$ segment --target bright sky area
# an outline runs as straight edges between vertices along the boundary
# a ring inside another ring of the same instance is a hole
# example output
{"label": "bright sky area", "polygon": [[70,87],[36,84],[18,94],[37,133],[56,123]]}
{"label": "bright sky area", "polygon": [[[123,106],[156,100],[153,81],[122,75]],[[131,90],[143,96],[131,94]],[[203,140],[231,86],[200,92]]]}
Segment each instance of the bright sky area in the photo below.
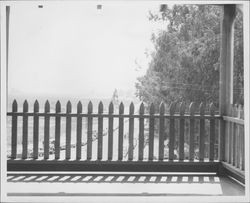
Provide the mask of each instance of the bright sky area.
{"label": "bright sky area", "polygon": [[[8,87],[10,95],[23,95],[27,94],[32,95],[75,95],[87,98],[110,98],[115,88],[119,90],[135,92],[136,77],[143,75],[148,67],[149,58],[145,55],[145,50],[152,50],[153,46],[150,40],[152,32],[156,32],[161,28],[167,28],[163,23],[149,22],[148,15],[149,10],[154,11],[159,11],[159,3],[132,2],[102,2],[102,9],[97,9],[98,2],[75,2],[58,3],[42,2],[43,8],[38,8],[38,4],[21,4],[11,7],[10,13],[9,78],[9,85]],[[143,68],[137,69],[136,62]]]}

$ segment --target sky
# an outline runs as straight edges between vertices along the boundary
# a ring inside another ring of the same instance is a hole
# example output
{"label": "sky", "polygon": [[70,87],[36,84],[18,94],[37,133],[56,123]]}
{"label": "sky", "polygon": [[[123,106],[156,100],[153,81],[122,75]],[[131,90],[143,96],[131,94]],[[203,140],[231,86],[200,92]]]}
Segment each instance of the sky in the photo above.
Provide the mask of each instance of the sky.
{"label": "sky", "polygon": [[[10,18],[8,89],[10,95],[27,94],[32,95],[76,95],[88,98],[110,98],[115,89],[134,92],[135,86],[136,78],[145,74],[150,58],[145,57],[145,50],[152,50],[153,46],[150,40],[152,32],[156,32],[161,29],[167,26],[162,23],[149,22],[148,15],[149,10],[156,11],[159,9],[159,4],[118,2],[114,3],[102,2],[102,9],[97,9],[98,2],[89,2],[84,3],[75,1],[73,4],[69,2],[60,4],[56,3],[43,2],[43,8],[39,8],[37,4],[21,4],[11,7]],[[138,70],[136,63],[138,63],[142,68]]]}

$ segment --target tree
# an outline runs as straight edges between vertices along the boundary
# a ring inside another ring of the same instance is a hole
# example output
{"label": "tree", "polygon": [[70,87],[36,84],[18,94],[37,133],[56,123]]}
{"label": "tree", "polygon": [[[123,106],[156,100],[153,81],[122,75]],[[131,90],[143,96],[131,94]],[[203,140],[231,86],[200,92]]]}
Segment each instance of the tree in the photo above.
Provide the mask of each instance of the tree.
{"label": "tree", "polygon": [[[154,45],[154,51],[150,53],[151,59],[148,69],[145,76],[138,78],[136,85],[136,94],[144,103],[154,103],[158,104],[162,101],[169,103],[175,101],[179,102],[184,100],[188,103],[192,101],[199,103],[202,102],[208,103],[213,102],[218,106],[219,89],[219,66],[220,44],[220,13],[221,9],[219,6],[207,5],[174,5],[171,9],[165,5],[159,13],[150,13],[149,20],[158,21],[164,21],[167,25],[166,30],[162,30],[156,34],[152,34],[152,41]],[[237,88],[243,88],[243,80],[238,78],[243,77],[243,59],[242,26],[242,18],[239,13],[235,25],[236,58],[235,63],[236,68],[235,75],[235,79]]]}

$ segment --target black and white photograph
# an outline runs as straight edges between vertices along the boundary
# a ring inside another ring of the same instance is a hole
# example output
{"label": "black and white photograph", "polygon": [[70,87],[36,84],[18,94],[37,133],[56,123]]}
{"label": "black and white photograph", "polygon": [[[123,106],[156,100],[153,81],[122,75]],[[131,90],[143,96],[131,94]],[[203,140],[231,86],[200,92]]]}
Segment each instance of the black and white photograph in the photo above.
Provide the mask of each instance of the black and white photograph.
{"label": "black and white photograph", "polygon": [[1,106],[1,202],[177,202],[249,202],[249,103],[250,74],[249,67],[249,1],[210,1],[98,0],[91,1],[83,0],[18,0],[0,1],[0,15]]}

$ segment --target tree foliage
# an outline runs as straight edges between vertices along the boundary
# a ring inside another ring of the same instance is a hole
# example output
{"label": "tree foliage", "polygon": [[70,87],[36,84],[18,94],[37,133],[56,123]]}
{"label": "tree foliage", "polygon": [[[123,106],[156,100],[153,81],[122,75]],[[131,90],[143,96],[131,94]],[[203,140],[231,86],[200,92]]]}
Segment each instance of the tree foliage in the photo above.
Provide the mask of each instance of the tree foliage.
{"label": "tree foliage", "polygon": [[[213,102],[218,106],[219,91],[219,66],[220,44],[220,19],[221,7],[209,5],[174,5],[171,9],[165,5],[161,12],[149,14],[149,20],[156,21],[164,21],[166,24],[166,29],[160,31],[156,34],[152,34],[152,41],[154,45],[154,52],[148,53],[151,58],[147,72],[143,77],[138,78],[138,82],[136,83],[137,95],[144,103],[154,103],[158,104],[162,101],[169,103],[175,101],[179,102],[184,101],[188,103],[192,101],[199,103],[202,102],[208,103]],[[235,88],[239,89],[243,88],[243,81],[241,77],[243,76],[243,54],[242,31],[242,17],[238,13],[235,24],[235,71]]]}

